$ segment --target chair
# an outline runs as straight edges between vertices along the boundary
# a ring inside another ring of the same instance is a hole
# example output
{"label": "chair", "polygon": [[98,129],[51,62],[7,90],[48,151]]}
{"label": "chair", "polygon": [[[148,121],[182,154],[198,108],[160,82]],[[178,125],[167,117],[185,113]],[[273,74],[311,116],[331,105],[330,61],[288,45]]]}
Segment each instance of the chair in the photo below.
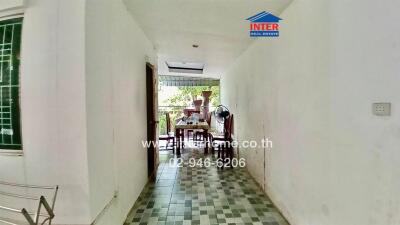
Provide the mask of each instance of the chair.
{"label": "chair", "polygon": [[[200,111],[196,110],[189,109],[191,110],[187,110],[187,116],[189,117],[193,114],[198,113],[196,114],[200,114]],[[188,141],[190,137],[190,133],[192,133],[192,138],[194,138],[194,130],[187,130],[188,137]]]}
{"label": "chair", "polygon": [[221,142],[218,146],[218,158],[223,160],[228,157],[229,157],[231,161],[233,157],[233,150],[232,143],[233,139],[232,137],[233,129],[234,117],[232,114],[228,119],[224,121],[224,133],[222,134],[211,133],[210,137],[211,137],[212,154],[216,153],[215,152],[215,146],[216,148],[215,142]]}
{"label": "chair", "polygon": [[[203,141],[205,134],[204,136],[204,131],[196,130],[194,134],[193,135],[193,141]],[[210,112],[207,113],[206,121],[208,124],[211,129],[211,123],[212,113]],[[210,136],[211,138],[211,136],[210,129],[206,135],[207,137],[207,141],[209,141],[211,142]]]}
{"label": "chair", "polygon": [[175,144],[175,136],[174,132],[171,132],[171,123],[170,114],[168,113],[165,114],[166,116],[167,134],[165,135],[161,135],[159,136],[159,140],[163,140],[167,141],[167,143],[165,149],[166,150],[168,150],[168,146],[172,139],[172,149],[174,152]]}

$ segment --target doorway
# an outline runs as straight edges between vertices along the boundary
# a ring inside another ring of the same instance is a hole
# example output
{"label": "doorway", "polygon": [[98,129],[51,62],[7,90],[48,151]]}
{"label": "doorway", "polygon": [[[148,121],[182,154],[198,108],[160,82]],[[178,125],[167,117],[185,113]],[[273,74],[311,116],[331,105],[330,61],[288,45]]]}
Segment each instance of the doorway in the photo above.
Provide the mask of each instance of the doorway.
{"label": "doorway", "polygon": [[151,181],[154,178],[157,170],[158,164],[158,157],[157,136],[157,128],[158,124],[157,115],[157,77],[155,73],[155,68],[151,63],[146,63],[146,91],[147,113],[147,140],[150,144],[147,150],[148,168],[148,176]]}
{"label": "doorway", "polygon": [[[158,90],[158,100],[159,104],[158,109],[159,121],[158,128],[160,136],[167,136],[170,132],[175,135],[175,125],[184,115],[184,111],[187,109],[194,110],[194,101],[199,100],[203,101],[202,93],[205,91],[211,92],[209,99],[208,111],[211,112],[220,104],[220,83],[219,79],[194,77],[188,75],[184,76],[160,75],[158,78],[159,83]],[[168,154],[173,153],[176,147],[173,141],[165,140],[159,140],[159,158],[161,163],[168,158]],[[198,146],[194,144],[193,131],[185,132],[185,135],[188,149],[192,147],[197,148]],[[216,127],[215,120],[211,119],[213,130]],[[201,112],[204,108],[204,105],[201,106]]]}

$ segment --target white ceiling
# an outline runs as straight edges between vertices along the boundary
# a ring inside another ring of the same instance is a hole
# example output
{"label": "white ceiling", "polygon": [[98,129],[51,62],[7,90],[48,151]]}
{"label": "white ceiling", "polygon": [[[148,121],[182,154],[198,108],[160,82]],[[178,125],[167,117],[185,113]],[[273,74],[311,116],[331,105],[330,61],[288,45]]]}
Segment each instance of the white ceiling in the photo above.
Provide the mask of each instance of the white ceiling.
{"label": "white ceiling", "polygon": [[[235,59],[246,49],[253,39],[249,37],[249,23],[245,19],[263,11],[268,11],[278,15],[290,4],[291,0],[125,0],[127,7],[146,34],[154,44],[157,51],[159,60],[158,65],[160,75],[178,75],[169,71],[164,61],[205,62],[204,74],[200,76],[209,77],[220,77],[230,64]],[[198,44],[199,48],[193,48],[192,44]]]}

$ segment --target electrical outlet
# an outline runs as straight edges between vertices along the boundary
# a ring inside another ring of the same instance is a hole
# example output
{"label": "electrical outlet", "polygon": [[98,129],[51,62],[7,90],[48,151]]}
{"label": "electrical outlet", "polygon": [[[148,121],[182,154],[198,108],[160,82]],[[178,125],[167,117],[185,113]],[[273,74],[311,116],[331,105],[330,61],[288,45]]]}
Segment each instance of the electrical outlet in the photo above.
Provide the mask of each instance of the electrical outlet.
{"label": "electrical outlet", "polygon": [[381,116],[390,116],[391,114],[391,103],[373,103],[372,110],[374,115]]}

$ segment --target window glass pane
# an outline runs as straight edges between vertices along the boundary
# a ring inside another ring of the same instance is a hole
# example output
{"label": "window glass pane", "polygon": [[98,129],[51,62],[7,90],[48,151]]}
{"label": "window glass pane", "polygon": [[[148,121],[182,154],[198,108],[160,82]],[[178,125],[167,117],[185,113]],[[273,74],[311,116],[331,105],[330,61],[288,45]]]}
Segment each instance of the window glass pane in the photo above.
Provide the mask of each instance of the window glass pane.
{"label": "window glass pane", "polygon": [[22,18],[13,19],[0,21],[0,149],[13,150],[21,150],[22,148],[20,116],[20,97],[19,74],[19,62],[22,22]]}

